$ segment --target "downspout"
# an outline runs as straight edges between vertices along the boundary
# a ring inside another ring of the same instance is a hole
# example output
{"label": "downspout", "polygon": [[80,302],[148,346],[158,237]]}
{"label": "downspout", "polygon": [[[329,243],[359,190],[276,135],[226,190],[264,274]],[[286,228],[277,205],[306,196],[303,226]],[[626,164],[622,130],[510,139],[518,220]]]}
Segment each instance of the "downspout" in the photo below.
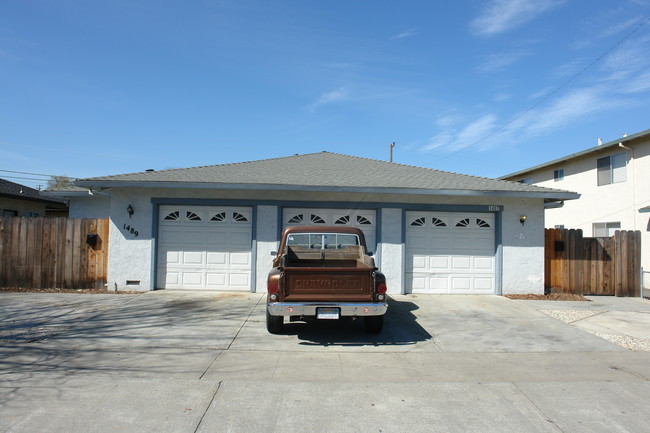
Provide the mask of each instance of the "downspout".
{"label": "downspout", "polygon": [[634,149],[626,146],[621,142],[620,141],[618,146],[631,152],[632,185],[632,189],[633,195],[632,199],[633,205],[632,203],[633,223],[633,229],[637,231],[636,200],[636,183],[635,166],[635,162]]}

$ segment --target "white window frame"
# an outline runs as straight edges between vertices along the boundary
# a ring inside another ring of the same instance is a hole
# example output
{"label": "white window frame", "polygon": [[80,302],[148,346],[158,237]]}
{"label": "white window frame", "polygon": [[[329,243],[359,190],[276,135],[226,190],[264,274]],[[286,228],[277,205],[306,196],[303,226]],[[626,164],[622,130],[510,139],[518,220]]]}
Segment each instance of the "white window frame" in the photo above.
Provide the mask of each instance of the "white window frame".
{"label": "white window frame", "polygon": [[598,186],[608,185],[610,184],[624,182],[627,180],[626,168],[627,164],[627,159],[626,152],[622,152],[605,157],[597,159],[597,182]]}
{"label": "white window frame", "polygon": [[592,223],[592,231],[593,237],[610,237],[614,236],[616,230],[621,230],[621,222],[603,222],[601,223]]}

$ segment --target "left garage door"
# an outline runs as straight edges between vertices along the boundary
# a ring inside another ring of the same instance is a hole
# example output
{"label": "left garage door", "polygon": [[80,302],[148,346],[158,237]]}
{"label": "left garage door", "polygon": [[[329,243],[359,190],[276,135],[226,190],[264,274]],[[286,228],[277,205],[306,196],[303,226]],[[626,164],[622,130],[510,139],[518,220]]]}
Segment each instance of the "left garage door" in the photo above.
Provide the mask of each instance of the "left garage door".
{"label": "left garage door", "polygon": [[165,204],[159,208],[159,228],[157,262],[157,288],[178,289],[250,290],[251,284],[252,242],[252,210],[248,207],[170,206]]}

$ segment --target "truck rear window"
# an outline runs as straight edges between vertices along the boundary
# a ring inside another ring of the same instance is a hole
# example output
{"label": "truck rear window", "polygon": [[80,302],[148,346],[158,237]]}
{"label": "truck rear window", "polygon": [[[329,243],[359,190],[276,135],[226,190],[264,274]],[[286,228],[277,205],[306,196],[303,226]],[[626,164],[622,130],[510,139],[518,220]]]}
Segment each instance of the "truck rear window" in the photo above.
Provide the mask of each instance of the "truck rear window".
{"label": "truck rear window", "polygon": [[313,249],[341,249],[350,246],[356,246],[360,245],[359,239],[357,235],[351,234],[325,233],[300,233],[289,235],[286,243],[290,246]]}

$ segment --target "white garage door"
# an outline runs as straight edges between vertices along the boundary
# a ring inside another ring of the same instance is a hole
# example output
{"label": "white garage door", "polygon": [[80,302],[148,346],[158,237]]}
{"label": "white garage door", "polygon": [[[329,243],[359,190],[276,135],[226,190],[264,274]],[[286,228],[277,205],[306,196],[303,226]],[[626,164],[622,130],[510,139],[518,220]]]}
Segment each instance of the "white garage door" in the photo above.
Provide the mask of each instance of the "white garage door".
{"label": "white garage door", "polygon": [[173,206],[165,205],[159,208],[159,229],[157,263],[157,288],[180,289],[250,290],[251,285],[252,237],[252,208],[243,207]]}
{"label": "white garage door", "polygon": [[290,208],[285,208],[283,218],[283,228],[299,225],[335,225],[354,227],[360,228],[364,233],[368,250],[374,253],[376,246],[376,210],[328,209]]}
{"label": "white garage door", "polygon": [[495,294],[495,231],[493,214],[433,212],[407,212],[406,225],[406,293],[467,294]]}

